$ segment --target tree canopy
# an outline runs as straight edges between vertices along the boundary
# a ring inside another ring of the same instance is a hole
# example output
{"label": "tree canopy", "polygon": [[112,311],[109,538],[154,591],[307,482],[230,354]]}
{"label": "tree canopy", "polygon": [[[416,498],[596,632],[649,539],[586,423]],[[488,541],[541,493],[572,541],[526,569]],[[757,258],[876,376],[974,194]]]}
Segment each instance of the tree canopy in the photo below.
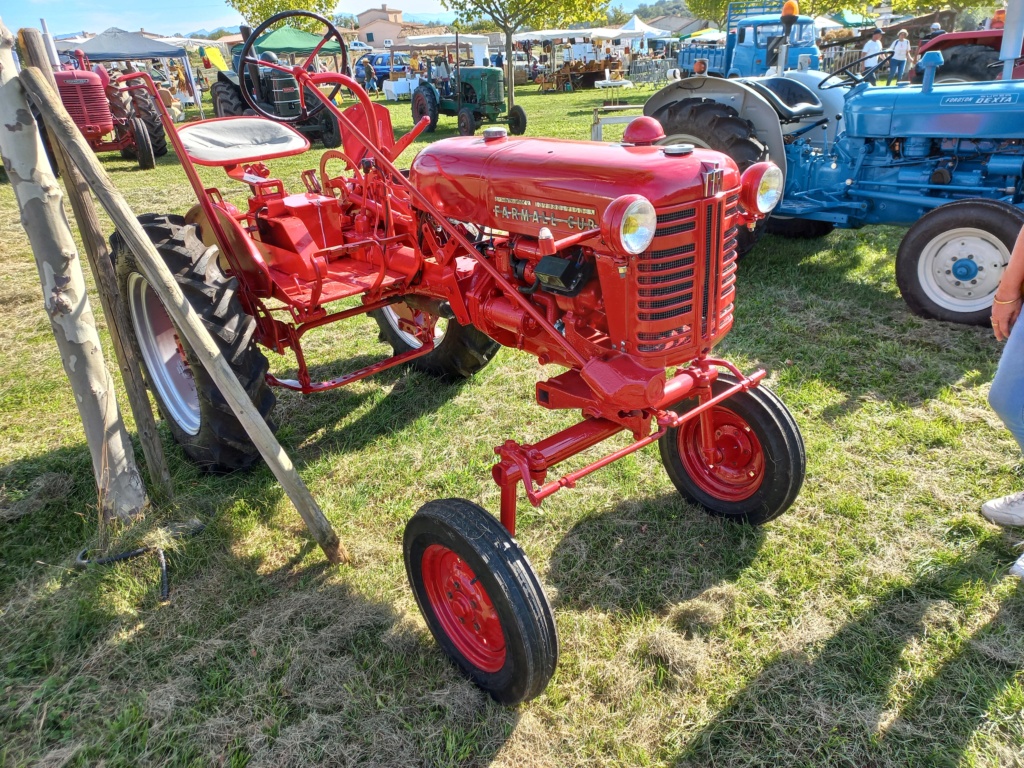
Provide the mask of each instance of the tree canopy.
{"label": "tree canopy", "polygon": [[[227,0],[228,4],[241,14],[247,25],[254,28],[271,16],[282,11],[291,10],[301,10],[313,12],[328,19],[332,18],[336,0]],[[305,19],[298,18],[288,23],[292,26],[316,33],[324,31],[310,19]]]}

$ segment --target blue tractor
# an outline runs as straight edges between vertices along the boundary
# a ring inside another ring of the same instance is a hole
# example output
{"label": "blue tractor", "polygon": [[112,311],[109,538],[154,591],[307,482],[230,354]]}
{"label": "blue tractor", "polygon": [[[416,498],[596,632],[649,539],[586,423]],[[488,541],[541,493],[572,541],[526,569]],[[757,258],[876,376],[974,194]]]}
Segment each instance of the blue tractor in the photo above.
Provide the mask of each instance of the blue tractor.
{"label": "blue tractor", "polygon": [[[876,223],[909,226],[896,257],[897,286],[911,310],[924,317],[969,324],[988,323],[993,296],[1024,218],[1024,84],[1020,80],[934,85],[935,69],[943,63],[939,51],[924,55],[925,76],[921,85],[869,87],[861,59],[835,72],[789,71],[780,76],[728,80],[695,76],[671,84],[648,100],[644,112],[660,121],[670,143],[687,142],[727,152],[742,169],[768,157],[782,168],[786,179],[784,197],[765,226],[769,232],[796,237],[820,237],[836,227],[857,228]],[[760,232],[744,232],[740,249],[749,251]],[[881,55],[874,69],[885,65],[889,53]]]}

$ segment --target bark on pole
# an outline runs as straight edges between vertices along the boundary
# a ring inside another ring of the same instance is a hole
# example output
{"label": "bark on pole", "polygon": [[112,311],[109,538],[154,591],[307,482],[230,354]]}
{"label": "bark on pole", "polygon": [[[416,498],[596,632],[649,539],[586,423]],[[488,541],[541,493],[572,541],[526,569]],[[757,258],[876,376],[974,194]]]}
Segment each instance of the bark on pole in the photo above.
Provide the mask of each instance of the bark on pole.
{"label": "bark on pole", "polygon": [[35,67],[26,67],[19,77],[43,117],[50,137],[67,151],[137,258],[141,271],[180,331],[189,342],[253,442],[300,514],[310,532],[331,563],[349,562],[349,555],[270,428],[254,406],[196,312],[184,297],[173,275],[161,258],[124,199],[112,183],[44,76]]}
{"label": "bark on pole", "polygon": [[42,285],[44,302],[65,370],[72,387],[91,454],[102,518],[130,520],[143,512],[148,501],[134,458],[133,449],[118,408],[113,379],[106,367],[99,337],[88,298],[81,263],[62,204],[62,191],[52,172],[13,61],[13,36],[0,19],[0,154],[21,211],[21,220],[32,247]]}
{"label": "bark on pole", "polygon": [[[65,182],[65,186],[92,271],[128,399],[134,417],[152,488],[157,488],[166,500],[173,498],[173,484],[139,365],[130,345],[123,341],[120,330],[131,322],[119,293],[110,254],[88,186],[81,174],[61,147],[57,144],[51,148]],[[28,65],[39,67],[52,87],[57,87],[48,63],[46,49],[41,33],[34,29],[23,29],[18,32]]]}

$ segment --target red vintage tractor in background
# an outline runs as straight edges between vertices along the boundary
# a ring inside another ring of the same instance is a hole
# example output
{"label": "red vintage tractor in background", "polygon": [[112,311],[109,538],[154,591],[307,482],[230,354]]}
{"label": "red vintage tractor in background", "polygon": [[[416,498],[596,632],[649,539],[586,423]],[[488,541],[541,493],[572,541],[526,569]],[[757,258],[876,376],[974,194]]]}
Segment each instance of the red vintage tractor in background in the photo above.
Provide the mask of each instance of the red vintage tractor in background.
{"label": "red vintage tractor in background", "polygon": [[95,152],[119,151],[124,159],[136,159],[141,169],[147,170],[155,167],[155,158],[167,153],[166,135],[160,113],[155,105],[157,101],[145,86],[121,87],[111,82],[106,70],[99,66],[90,70],[89,62],[83,51],[76,49],[73,53],[74,61],[54,74],[62,104]]}
{"label": "red vintage tractor in background", "polygon": [[[419,152],[408,171],[397,170],[393,161],[428,125],[427,117],[396,142],[387,109],[371,102],[356,80],[339,73],[311,74],[303,65],[272,65],[296,77],[304,94],[320,94],[319,86],[346,86],[359,102],[343,111],[319,95],[294,118],[263,114],[253,93],[244,96],[258,116],[211,119],[176,128],[164,111],[165,127],[200,202],[186,217],[143,215],[142,223],[263,416],[271,418],[275,385],[307,394],[330,390],[406,362],[436,377],[468,377],[486,366],[501,346],[517,348],[561,370],[535,387],[539,407],[580,411],[580,422],[532,445],[508,440],[497,447],[493,478],[501,490],[500,522],[471,500],[447,499],[427,502],[409,520],[404,537],[405,564],[416,599],[437,642],[471,678],[499,702],[516,703],[540,694],[554,670],[559,652],[554,619],[539,579],[514,537],[519,486],[532,505],[626,455],[658,442],[665,469],[682,496],[718,516],[757,525],[787,511],[805,479],[805,454],[798,426],[780,400],[760,384],[764,370],[747,376],[711,352],[733,325],[737,231],[765,217],[781,196],[782,173],[771,163],[757,163],[741,174],[726,155],[685,145],[658,146],[664,135],[656,122],[642,118],[631,125],[621,145],[510,137],[496,125],[479,137],[456,137],[433,143]],[[248,467],[259,455],[144,277],[124,240],[115,232],[112,242],[118,279],[131,315],[135,343],[163,416],[187,455],[211,470]],[[301,348],[305,332],[368,312],[395,354],[331,380],[312,381]],[[328,150],[302,174],[303,190],[289,193],[264,162],[307,152],[310,143],[285,123],[312,116],[329,109],[341,126],[344,150]],[[251,192],[244,210],[201,181],[195,165],[219,166]],[[555,480],[548,477],[553,467],[621,432],[632,437],[627,445]],[[296,355],[297,379],[270,375],[263,349]],[[327,27],[323,41],[343,38],[326,19],[293,10],[273,16],[249,37],[250,43],[274,25],[294,16],[311,17]],[[258,63],[248,43],[240,56],[244,65]]]}

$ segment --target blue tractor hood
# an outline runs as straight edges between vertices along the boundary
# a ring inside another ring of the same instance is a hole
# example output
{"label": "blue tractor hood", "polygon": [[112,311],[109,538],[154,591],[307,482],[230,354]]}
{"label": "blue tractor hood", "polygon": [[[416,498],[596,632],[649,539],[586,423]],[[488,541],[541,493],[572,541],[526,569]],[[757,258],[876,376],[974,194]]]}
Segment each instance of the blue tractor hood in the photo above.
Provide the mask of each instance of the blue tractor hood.
{"label": "blue tractor hood", "polygon": [[1020,121],[1021,109],[1020,102],[1024,87],[1019,81],[935,85],[929,92],[923,92],[921,86],[907,86],[895,88],[870,87],[848,97],[845,109],[846,136],[859,138],[935,137],[975,139],[981,137],[996,139],[1024,138],[1024,122]]}

